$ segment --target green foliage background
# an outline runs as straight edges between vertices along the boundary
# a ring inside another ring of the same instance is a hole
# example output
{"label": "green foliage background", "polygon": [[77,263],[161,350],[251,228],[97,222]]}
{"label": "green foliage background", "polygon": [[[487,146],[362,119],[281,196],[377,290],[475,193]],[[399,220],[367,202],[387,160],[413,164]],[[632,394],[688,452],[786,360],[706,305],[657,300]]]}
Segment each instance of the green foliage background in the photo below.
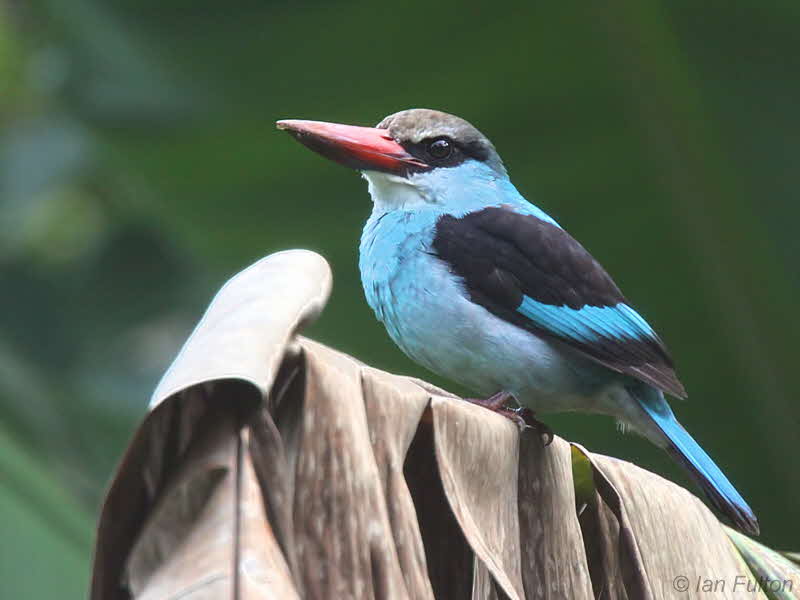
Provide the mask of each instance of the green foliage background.
{"label": "green foliage background", "polygon": [[[103,489],[161,373],[217,288],[232,274],[267,253],[291,247],[308,247],[328,257],[335,272],[334,298],[312,335],[383,368],[428,377],[393,346],[363,301],[356,267],[357,239],[370,204],[360,178],[314,155],[274,129],[275,119],[294,117],[371,124],[391,112],[416,105],[444,109],[472,120],[495,142],[521,192],[552,214],[598,257],[669,344],[692,399],[673,404],[682,421],[713,455],[760,516],[764,542],[781,549],[800,546],[800,471],[795,465],[800,414],[795,383],[800,333],[797,317],[800,130],[800,5],[793,1],[612,0],[608,2],[436,3],[100,0],[6,0],[0,9],[0,540],[0,596],[11,598],[79,597],[85,594],[95,517]],[[609,419],[567,415],[547,419],[562,436],[686,482],[664,455],[637,437],[619,435]]]}

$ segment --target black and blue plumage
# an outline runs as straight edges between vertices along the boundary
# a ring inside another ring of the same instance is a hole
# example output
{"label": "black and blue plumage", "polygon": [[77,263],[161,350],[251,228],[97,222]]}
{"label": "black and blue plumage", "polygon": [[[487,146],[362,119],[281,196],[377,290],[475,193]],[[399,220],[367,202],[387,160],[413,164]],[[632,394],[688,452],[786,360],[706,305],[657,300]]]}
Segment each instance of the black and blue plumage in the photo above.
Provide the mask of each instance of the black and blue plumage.
{"label": "black and blue plumage", "polygon": [[758,523],[752,511],[730,482],[676,419],[663,394],[684,398],[686,393],[663,341],[626,299],[601,264],[547,214],[521,196],[511,182],[497,152],[489,140],[463,119],[437,111],[416,108],[386,117],[375,129],[305,121],[278,122],[306,145],[332,159],[362,171],[369,184],[374,208],[361,236],[360,271],[367,300],[395,342],[415,361],[482,394],[509,393],[534,412],[581,411],[612,415],[669,452],[691,473],[715,506],[743,531],[758,533]]}
{"label": "black and blue plumage", "polygon": [[686,393],[674,370],[672,361],[662,341],[644,320],[629,304],[605,270],[578,242],[562,229],[532,215],[520,215],[510,207],[499,206],[482,209],[458,218],[446,214],[437,222],[433,245],[438,257],[449,264],[452,272],[461,276],[472,300],[499,317],[544,337],[566,343],[582,354],[618,372],[632,376],[678,397],[685,398]]}

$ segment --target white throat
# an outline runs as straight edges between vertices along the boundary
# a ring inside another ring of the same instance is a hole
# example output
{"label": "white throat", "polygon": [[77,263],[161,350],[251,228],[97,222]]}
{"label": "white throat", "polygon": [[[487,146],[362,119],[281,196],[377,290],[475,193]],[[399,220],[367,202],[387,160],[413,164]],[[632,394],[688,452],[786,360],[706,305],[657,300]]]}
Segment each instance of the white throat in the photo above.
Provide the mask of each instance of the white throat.
{"label": "white throat", "polygon": [[409,178],[375,171],[363,171],[362,176],[368,181],[368,189],[376,210],[381,212],[385,211],[411,209],[430,203],[426,189],[416,177]]}

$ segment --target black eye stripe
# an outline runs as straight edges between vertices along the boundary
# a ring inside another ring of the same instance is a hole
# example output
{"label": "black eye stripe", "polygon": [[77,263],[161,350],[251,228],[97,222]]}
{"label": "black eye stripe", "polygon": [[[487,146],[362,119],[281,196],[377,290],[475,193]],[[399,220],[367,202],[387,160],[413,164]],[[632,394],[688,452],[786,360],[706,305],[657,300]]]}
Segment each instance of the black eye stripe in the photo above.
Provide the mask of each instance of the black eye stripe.
{"label": "black eye stripe", "polygon": [[[477,156],[470,146],[464,147],[458,142],[446,136],[437,136],[423,139],[417,142],[401,142],[406,151],[410,154],[424,162],[432,168],[453,167],[460,165],[467,159],[472,158],[483,160],[483,156]],[[444,145],[438,143],[443,141]]]}

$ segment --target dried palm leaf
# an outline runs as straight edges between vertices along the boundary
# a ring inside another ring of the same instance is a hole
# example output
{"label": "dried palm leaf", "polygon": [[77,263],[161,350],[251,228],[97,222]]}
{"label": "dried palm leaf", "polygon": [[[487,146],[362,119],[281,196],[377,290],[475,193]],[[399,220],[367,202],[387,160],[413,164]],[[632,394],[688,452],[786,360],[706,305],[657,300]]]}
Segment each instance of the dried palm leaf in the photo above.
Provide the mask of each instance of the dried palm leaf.
{"label": "dried palm leaf", "polygon": [[[108,492],[99,522],[92,587],[92,599],[382,599],[552,599],[705,597],[692,586],[707,579],[734,584],[737,576],[785,574],[790,561],[776,554],[769,558],[745,536],[730,534],[700,501],[683,489],[631,464],[591,453],[558,437],[546,449],[531,431],[521,433],[509,421],[418,380],[382,372],[341,353],[297,335],[299,329],[319,314],[330,292],[331,274],[324,259],[308,251],[290,251],[268,257],[239,274],[223,287],[153,395],[150,412],[134,436]],[[758,590],[722,594],[729,597],[764,598]]]}

